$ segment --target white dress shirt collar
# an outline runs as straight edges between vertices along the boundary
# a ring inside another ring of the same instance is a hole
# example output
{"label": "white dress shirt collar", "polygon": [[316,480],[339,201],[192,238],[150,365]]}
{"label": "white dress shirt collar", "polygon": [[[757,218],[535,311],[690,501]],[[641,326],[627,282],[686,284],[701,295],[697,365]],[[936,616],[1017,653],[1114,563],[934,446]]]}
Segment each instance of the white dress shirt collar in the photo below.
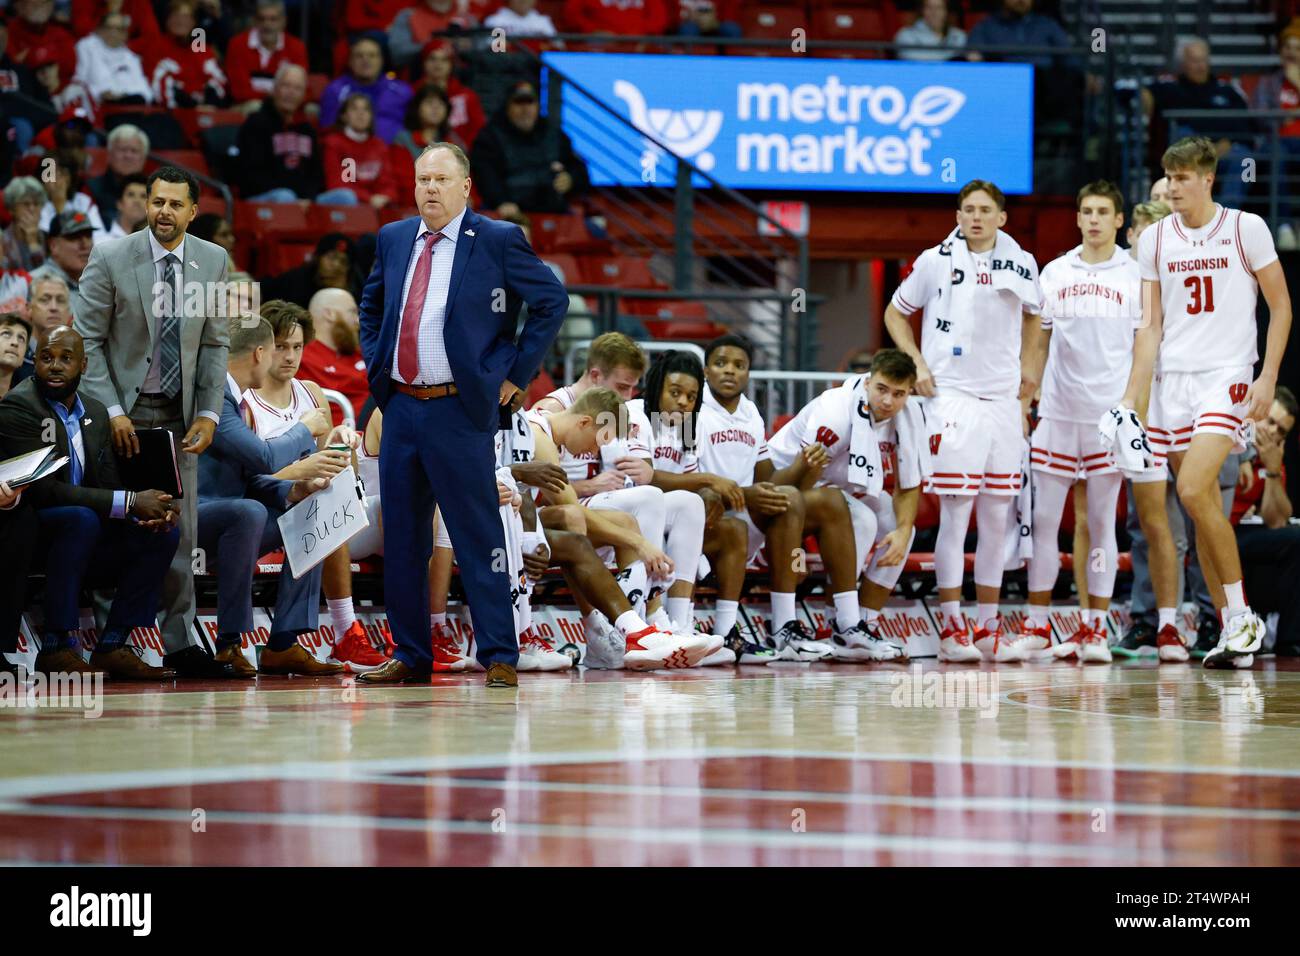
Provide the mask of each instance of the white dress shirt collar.
{"label": "white dress shirt collar", "polygon": [[[444,237],[444,241],[456,242],[460,234],[462,221],[466,210],[463,209],[458,215],[443,227],[440,231]],[[420,227],[417,233],[417,240],[427,233],[431,231],[422,219]]]}
{"label": "white dress shirt collar", "polygon": [[151,230],[149,230],[149,240],[151,248],[153,262],[157,263],[168,254],[175,254],[182,265],[184,262],[184,254],[185,240],[184,236],[174,250],[167,250],[157,239]]}

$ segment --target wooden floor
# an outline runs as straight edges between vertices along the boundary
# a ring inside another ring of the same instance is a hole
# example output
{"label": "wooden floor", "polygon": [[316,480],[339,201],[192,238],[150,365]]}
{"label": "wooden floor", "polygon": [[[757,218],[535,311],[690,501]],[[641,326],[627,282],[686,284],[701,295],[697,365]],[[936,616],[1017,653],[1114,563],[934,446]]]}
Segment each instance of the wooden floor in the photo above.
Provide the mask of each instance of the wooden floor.
{"label": "wooden floor", "polygon": [[[87,720],[72,711],[0,710],[0,858],[2,862],[214,865],[567,864],[840,864],[1123,865],[1300,864],[1300,665],[1292,658],[1233,673],[1149,662],[1083,667],[1072,665],[785,665],[645,674],[599,672],[522,675],[519,691],[486,691],[480,674],[438,677],[430,686],[372,690],[335,681],[267,678],[246,686],[106,687],[103,716]],[[956,707],[924,696],[938,675],[956,672],[997,680]]]}

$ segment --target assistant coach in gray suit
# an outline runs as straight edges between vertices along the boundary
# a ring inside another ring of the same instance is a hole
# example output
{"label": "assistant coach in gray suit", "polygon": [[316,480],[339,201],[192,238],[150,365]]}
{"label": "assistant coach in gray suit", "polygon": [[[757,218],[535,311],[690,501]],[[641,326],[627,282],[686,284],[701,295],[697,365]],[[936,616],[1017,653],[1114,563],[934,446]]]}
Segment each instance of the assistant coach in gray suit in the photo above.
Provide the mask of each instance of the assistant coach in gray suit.
{"label": "assistant coach in gray suit", "polygon": [[183,492],[179,546],[163,587],[165,662],[182,677],[236,677],[233,667],[217,663],[197,642],[194,630],[195,606],[193,556],[198,497],[197,456],[210,446],[219,419],[226,382],[228,330],[226,308],[227,252],[219,246],[185,234],[197,211],[198,182],[189,172],[165,165],[148,178],[147,229],[95,245],[80,281],[80,303],[74,311],[74,326],[84,338],[87,367],[81,387],[108,408],[113,443],[120,456],[129,457],[140,451],[136,428],[168,427],[178,443]]}

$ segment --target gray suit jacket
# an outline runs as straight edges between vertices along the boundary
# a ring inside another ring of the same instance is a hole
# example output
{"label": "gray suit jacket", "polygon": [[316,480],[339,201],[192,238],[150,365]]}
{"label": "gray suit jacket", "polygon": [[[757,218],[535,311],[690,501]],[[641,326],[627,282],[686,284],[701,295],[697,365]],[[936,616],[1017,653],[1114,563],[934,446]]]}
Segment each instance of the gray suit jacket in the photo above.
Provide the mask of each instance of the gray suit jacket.
{"label": "gray suit jacket", "polygon": [[[87,367],[80,388],[111,410],[118,405],[128,415],[140,394],[160,327],[152,309],[155,273],[148,228],[95,246],[79,282],[80,301],[74,312],[74,328],[84,336]],[[220,414],[226,382],[228,333],[228,317],[221,315],[191,314],[194,301],[191,283],[201,283],[203,305],[215,301],[224,306],[228,264],[226,250],[214,244],[187,234],[182,272],[186,309],[181,325],[182,410],[187,427],[201,410]]]}

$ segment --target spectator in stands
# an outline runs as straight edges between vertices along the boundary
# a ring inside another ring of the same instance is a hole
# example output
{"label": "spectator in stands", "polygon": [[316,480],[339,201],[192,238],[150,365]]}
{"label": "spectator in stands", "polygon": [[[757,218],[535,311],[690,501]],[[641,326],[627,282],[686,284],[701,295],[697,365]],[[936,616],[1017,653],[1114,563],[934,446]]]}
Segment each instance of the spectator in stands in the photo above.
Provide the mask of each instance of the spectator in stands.
{"label": "spectator in stands", "polygon": [[0,235],[0,268],[32,271],[44,262],[46,237],[40,223],[40,212],[47,200],[47,195],[39,180],[28,175],[12,179],[3,189],[3,201],[14,220]]}
{"label": "spectator in stands", "polygon": [[[8,25],[0,18],[0,113],[8,118],[14,130],[14,155],[21,155],[26,152],[37,129],[47,126],[57,113],[48,93],[33,74],[35,69],[30,52],[26,51],[25,63],[19,63],[10,56],[8,46]],[[27,100],[36,100],[48,108],[43,109]]]}
{"label": "spectator in stands", "polygon": [[259,316],[255,324],[238,315],[229,321],[228,371],[220,422],[211,445],[199,459],[198,545],[206,552],[209,565],[216,569],[218,588],[218,632],[216,661],[231,666],[239,677],[253,677],[256,673],[325,675],[342,672],[342,664],[321,664],[298,643],[299,634],[315,631],[318,615],[321,573],[320,565],[295,578],[286,559],[279,577],[273,629],[256,670],[240,652],[241,633],[252,629],[252,580],[258,556],[283,546],[277,518],[293,504],[329,483],[324,475],[292,481],[273,478],[276,472],[317,451],[317,438],[330,432],[327,414],[315,408],[278,437],[265,441],[249,427],[241,411],[246,392],[263,386],[274,357],[274,336],[270,324]]}
{"label": "spectator in stands", "polygon": [[308,262],[262,282],[263,300],[282,299],[307,307],[313,296],[321,289],[342,289],[350,293],[354,299],[358,298],[364,278],[357,269],[357,251],[352,239],[341,233],[328,233],[320,239],[312,256]]}
{"label": "spectator in stands", "polygon": [[390,75],[383,75],[383,53],[379,43],[372,38],[362,37],[351,44],[348,65],[348,72],[334,79],[326,88],[321,99],[320,124],[322,128],[336,123],[348,97],[355,93],[363,93],[369,97],[374,111],[375,134],[386,143],[391,143],[401,129],[407,103],[413,94],[410,88]]}
{"label": "spectator in stands", "polygon": [[129,24],[128,43],[137,50],[159,41],[161,37],[158,20],[151,0],[77,0],[72,4],[71,27],[77,37],[83,37],[94,32],[104,16],[110,12],[119,12],[125,16]]}
{"label": "spectator in stands", "polygon": [[226,71],[229,77],[231,95],[240,110],[250,113],[259,108],[266,97],[272,94],[274,79],[282,63],[294,64],[306,71],[309,66],[304,42],[286,31],[286,9],[282,0],[257,0],[252,28],[232,38],[226,53]]}
{"label": "spectator in stands", "polygon": [[122,192],[117,202],[117,213],[113,225],[107,232],[106,239],[120,238],[130,234],[147,225],[147,201],[148,197],[147,178],[142,173],[129,176],[123,178]]}
{"label": "spectator in stands", "polygon": [[196,0],[170,0],[163,35],[146,47],[139,47],[151,87],[154,102],[169,109],[192,108],[200,105],[223,106],[229,101],[228,80],[210,44],[204,43],[196,51],[193,32],[196,26]]}
{"label": "spectator in stands", "polygon": [[54,157],[54,177],[44,181],[47,199],[40,212],[40,227],[48,233],[52,222],[59,215],[76,212],[85,216],[91,225],[95,241],[102,241],[107,235],[99,210],[93,198],[88,192],[82,191],[81,170],[76,167],[74,159],[63,153],[57,153]]}
{"label": "spectator in stands", "polygon": [[506,36],[519,37],[552,37],[558,32],[550,17],[536,10],[536,0],[508,0],[503,6],[484,20],[484,27],[503,30]]}
{"label": "spectator in stands", "polygon": [[[990,52],[987,56],[976,50],[968,50],[967,60],[1006,60],[1034,64],[1035,118],[1077,127],[1082,118],[1084,84],[1081,65],[1075,57],[1061,57],[1046,53]],[[967,40],[967,47],[1040,47],[1065,48],[1071,46],[1071,37],[1054,17],[1033,12],[1033,0],[1003,0],[999,11],[980,20],[972,29]],[[1090,92],[1100,92],[1100,78],[1089,75],[1087,81]]]}
{"label": "spectator in stands", "polygon": [[[1169,202],[1169,182],[1167,177],[1163,176],[1152,183],[1149,198],[1150,202],[1162,204],[1167,207]],[[1134,256],[1136,256],[1136,247],[1135,243],[1131,243]],[[1170,210],[1166,209],[1162,215],[1168,215]]]}
{"label": "spectator in stands", "polygon": [[14,60],[21,64],[36,50],[46,48],[52,50],[63,77],[72,77],[76,70],[78,59],[76,47],[77,35],[60,23],[50,21],[54,10],[54,0],[15,0],[13,7],[17,17],[9,22],[9,42]]}
{"label": "spectator in stands", "polygon": [[0,313],[15,312],[25,315],[27,310],[27,304],[30,294],[30,274],[23,270],[6,270],[0,269]]}
{"label": "spectator in stands", "polygon": [[559,213],[568,210],[570,199],[586,192],[589,182],[586,164],[574,151],[568,136],[549,118],[540,117],[537,90],[531,81],[523,80],[513,87],[504,107],[484,129],[475,142],[472,155],[474,178],[485,208],[494,209],[501,217],[520,211]]}
{"label": "spectator in stands", "polygon": [[398,134],[394,141],[394,146],[400,146],[409,152],[414,161],[426,147],[437,142],[452,142],[463,149],[468,149],[468,145],[451,128],[449,121],[451,105],[446,93],[442,88],[432,85],[426,85],[418,90],[408,105],[404,130]]}
{"label": "spectator in stands", "polygon": [[1170,110],[1246,110],[1249,106],[1240,91],[1233,84],[1216,79],[1211,72],[1210,47],[1204,39],[1193,37],[1180,41],[1175,54],[1179,71],[1176,78],[1156,83],[1142,90],[1143,105],[1153,127],[1152,143],[1162,142],[1167,131],[1170,142],[1189,135],[1203,135],[1214,141],[1220,158],[1215,181],[1221,203],[1231,207],[1239,207],[1247,196],[1248,186],[1242,176],[1242,160],[1247,158],[1253,148],[1256,130],[1253,121],[1244,117],[1213,119],[1178,120],[1171,129],[1163,114]]}
{"label": "spectator in stands", "polygon": [[121,193],[123,177],[142,173],[150,147],[149,137],[140,128],[131,124],[121,124],[108,133],[106,146],[107,168],[102,175],[90,181],[89,187],[104,222],[111,222],[116,213],[117,200]]}
{"label": "spectator in stands", "polygon": [[898,49],[897,54],[899,59],[922,61],[939,61],[952,59],[967,43],[967,35],[963,30],[953,24],[947,0],[922,0],[919,11],[919,17],[913,24],[901,28],[894,37],[894,43],[913,45],[912,49]]}
{"label": "spectator in stands", "polygon": [[141,58],[127,46],[129,19],[121,13],[107,13],[95,33],[88,35],[77,42],[77,71],[73,77],[83,84],[97,101],[114,104],[148,104],[154,101],[153,92],[145,75]]}
{"label": "spectator in stands", "polygon": [[411,0],[351,0],[345,6],[344,27],[347,38],[351,42],[364,35],[386,43],[387,39],[387,31],[395,18],[402,9],[410,5]]}
{"label": "spectator in stands", "polygon": [[393,64],[397,67],[402,67],[412,62],[434,37],[458,33],[478,26],[478,19],[465,5],[453,0],[420,0],[397,14],[387,31],[389,51]]}
{"label": "spectator in stands", "polygon": [[677,32],[684,36],[725,37],[739,37],[743,34],[739,24],[740,14],[739,0],[680,0],[680,22]]}
{"label": "spectator in stands", "polygon": [[[359,331],[359,314],[356,300],[348,291],[336,288],[318,290],[311,298],[308,306],[313,332],[303,349],[298,377],[318,383],[321,387],[342,393],[352,405],[357,427],[364,428],[366,423],[362,419],[362,411],[370,395],[366,364],[360,350]],[[334,406],[334,424],[342,424],[342,412]]]}
{"label": "spectator in stands", "polygon": [[315,127],[301,111],[306,95],[308,75],[301,66],[284,61],[278,69],[270,92],[261,108],[251,113],[240,128],[238,142],[243,179],[240,189],[247,200],[259,202],[299,202],[305,209],[313,200],[328,204],[353,205],[357,199],[348,189],[324,191],[324,174],[322,150]]}
{"label": "spectator in stands", "polygon": [[[1276,121],[1278,142],[1282,157],[1280,169],[1273,171],[1278,178],[1278,202],[1277,249],[1290,252],[1300,247],[1296,230],[1297,208],[1292,196],[1300,181],[1300,17],[1292,20],[1278,38],[1281,67],[1277,72],[1262,77],[1251,98],[1250,105],[1253,110],[1288,110],[1295,118]],[[1275,121],[1268,121],[1271,128]]]}
{"label": "spectator in stands", "polygon": [[[53,444],[69,463],[29,487],[26,495],[37,510],[40,527],[38,563],[54,573],[47,573],[38,671],[86,672],[100,669],[116,679],[160,680],[175,678],[175,671],[148,665],[128,646],[127,637],[136,626],[155,626],[164,575],[178,548],[178,509],[171,497],[157,490],[129,491],[123,488],[112,443],[107,409],[87,392],[78,392],[87,365],[82,337],[75,329],[60,328],[38,341],[35,377],[17,386],[0,401],[0,455],[7,458]],[[74,633],[79,627],[82,586],[115,586],[116,594],[89,667],[82,661]]]}
{"label": "spectator in stands", "polygon": [[486,122],[478,94],[459,80],[455,73],[456,61],[455,49],[448,40],[436,39],[429,42],[422,51],[416,69],[421,71],[412,85],[413,92],[427,85],[433,85],[441,88],[446,92],[450,105],[449,126],[458,138],[458,142],[472,145]]}
{"label": "spectator in stands", "polygon": [[668,33],[669,15],[664,0],[566,0],[564,8],[564,20],[569,31],[577,33],[634,36],[662,36]]}
{"label": "spectator in stands", "polygon": [[32,328],[30,322],[17,312],[0,313],[0,400],[17,382],[14,377],[16,372],[22,367],[27,357],[28,345],[31,340]]}
{"label": "spectator in stands", "polygon": [[221,246],[227,251],[229,260],[229,270],[228,281],[234,281],[236,273],[240,272],[234,257],[237,238],[232,226],[222,215],[215,213],[202,213],[196,216],[187,233]]}
{"label": "spectator in stands", "polygon": [[367,203],[377,209],[389,205],[405,191],[403,185],[413,174],[413,160],[403,147],[384,141],[375,134],[375,119],[371,101],[365,93],[355,92],[347,97],[335,128],[323,137],[322,146],[324,156],[325,184],[332,194],[349,192],[356,202]]}
{"label": "spectator in stands", "polygon": [[85,116],[91,120],[91,125],[95,127],[95,101],[84,85],[71,74],[61,73],[62,68],[56,57],[56,49],[46,46],[31,52],[27,60],[39,87],[35,97],[43,104],[50,108],[40,113],[48,119],[50,109],[62,119],[67,118],[69,110],[82,110]]}
{"label": "spectator in stands", "polygon": [[74,316],[80,303],[78,283],[89,258],[94,241],[95,228],[90,218],[82,211],[66,210],[52,220],[48,230],[48,254],[45,264],[32,274],[33,286],[37,278],[49,275],[62,279],[67,285],[71,312]]}
{"label": "spectator in stands", "polygon": [[13,385],[34,375],[34,358],[36,342],[51,333],[56,327],[72,325],[69,285],[61,278],[51,274],[41,274],[39,270],[30,277],[26,315],[33,328],[28,340],[28,350],[26,358],[14,375]]}
{"label": "spectator in stands", "polygon": [[1241,473],[1232,513],[1245,581],[1253,606],[1265,613],[1279,613],[1275,651],[1280,656],[1300,656],[1300,591],[1295,585],[1300,578],[1300,526],[1290,524],[1295,510],[1286,490],[1286,474],[1283,458],[1284,445],[1300,414],[1300,405],[1291,389],[1279,385],[1267,419],[1257,425],[1254,462],[1240,464]]}

